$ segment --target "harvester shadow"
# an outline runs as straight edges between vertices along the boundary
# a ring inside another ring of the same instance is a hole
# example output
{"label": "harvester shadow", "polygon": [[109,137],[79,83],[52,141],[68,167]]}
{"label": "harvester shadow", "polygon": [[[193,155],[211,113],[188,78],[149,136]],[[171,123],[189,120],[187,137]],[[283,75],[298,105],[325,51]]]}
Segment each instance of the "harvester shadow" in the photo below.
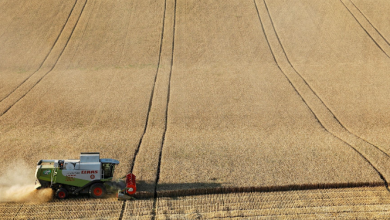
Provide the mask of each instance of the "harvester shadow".
{"label": "harvester shadow", "polygon": [[214,194],[246,193],[251,192],[267,192],[284,191],[299,190],[322,189],[350,188],[355,187],[368,187],[383,186],[383,182],[358,182],[336,183],[328,183],[306,184],[291,184],[275,186],[226,186],[226,182],[223,187],[221,183],[203,182],[189,183],[181,183],[159,184],[158,183],[156,195],[155,194],[155,184],[142,181],[137,181],[137,192],[133,196],[137,199],[147,199],[156,197],[169,197],[173,198],[186,196],[190,196]]}
{"label": "harvester shadow", "polygon": [[[158,184],[157,189],[157,197],[175,197],[193,195],[198,195],[205,194],[212,191],[217,188],[222,188],[222,183],[202,182],[195,182],[191,183],[162,183]],[[133,196],[138,199],[144,199],[153,198],[155,195],[155,182],[150,182],[144,181],[140,180],[142,181],[137,181],[137,193]]]}
{"label": "harvester shadow", "polygon": [[[155,192],[155,183],[139,180],[137,182],[137,192],[131,196],[138,200],[143,199],[149,199],[157,197],[168,197],[175,199],[178,197],[203,195],[214,194],[246,193],[251,192],[267,192],[299,190],[328,189],[350,188],[359,187],[375,187],[384,186],[383,182],[358,182],[336,183],[299,184],[272,186],[254,186],[250,187],[228,186],[222,186],[222,183],[202,182],[190,183],[180,183],[158,184],[157,188],[157,192]],[[111,182],[105,183],[109,186],[107,191],[108,193],[107,198],[116,197],[117,191],[125,188],[126,184],[124,180],[117,180]],[[83,194],[78,196],[70,196],[70,199],[77,200],[89,199],[89,194]],[[58,202],[61,200],[55,199],[53,200]]]}
{"label": "harvester shadow", "polygon": [[[162,183],[158,184],[157,189],[157,196],[160,197],[162,196],[167,197],[174,197],[192,195],[205,194],[210,193],[215,190],[222,187],[222,183],[202,182],[196,182],[192,183],[168,183],[166,184]],[[136,193],[132,197],[139,199],[145,199],[154,198],[155,194],[156,187],[155,186],[155,182],[149,181],[137,180],[137,184]],[[126,186],[125,180],[122,179],[106,183],[109,187],[111,192],[117,191],[125,188]]]}

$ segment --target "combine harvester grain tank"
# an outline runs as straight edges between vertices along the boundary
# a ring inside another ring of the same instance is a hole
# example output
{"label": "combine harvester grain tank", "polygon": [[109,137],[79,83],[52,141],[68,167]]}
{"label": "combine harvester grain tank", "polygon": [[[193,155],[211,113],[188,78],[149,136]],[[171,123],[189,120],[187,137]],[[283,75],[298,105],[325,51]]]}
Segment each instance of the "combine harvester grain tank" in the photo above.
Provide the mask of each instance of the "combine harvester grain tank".
{"label": "combine harvester grain tank", "polygon": [[[80,153],[80,160],[40,160],[37,165],[35,176],[36,176],[36,189],[47,188],[52,188],[55,192],[55,196],[60,199],[64,199],[70,195],[88,194],[92,197],[97,198],[103,198],[108,192],[112,191],[113,186],[118,186],[118,183],[112,181],[115,169],[115,166],[119,164],[119,161],[114,159],[100,159],[100,153],[95,152],[93,153]],[[132,199],[132,195],[134,195],[136,191],[136,177],[131,172],[125,176],[125,186],[121,187],[118,192],[118,199]]]}

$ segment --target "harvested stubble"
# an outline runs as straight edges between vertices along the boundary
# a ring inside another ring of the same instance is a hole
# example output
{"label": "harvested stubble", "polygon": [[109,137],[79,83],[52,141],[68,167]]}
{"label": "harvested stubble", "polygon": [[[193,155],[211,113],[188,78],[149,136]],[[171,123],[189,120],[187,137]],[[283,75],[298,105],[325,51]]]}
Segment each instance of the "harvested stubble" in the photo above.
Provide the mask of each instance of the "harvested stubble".
{"label": "harvested stubble", "polygon": [[163,12],[163,2],[147,1],[111,1],[97,0],[87,2],[83,11],[67,45],[54,69],[37,84],[31,91],[0,118],[0,147],[0,157],[4,164],[9,163],[15,154],[33,166],[27,171],[33,173],[34,165],[39,159],[66,159],[78,158],[81,151],[99,151],[103,157],[118,159],[122,164],[118,168],[116,174],[122,176],[127,172],[145,125],[151,91],[157,66],[162,16],[155,15]]}
{"label": "harvested stubble", "polygon": [[210,2],[189,1],[185,3],[178,1],[177,6],[176,36],[168,117],[168,128],[163,150],[158,191],[177,189],[228,187],[275,187],[289,185],[345,184],[358,182],[383,183],[378,174],[365,160],[350,147],[326,131],[319,123],[275,63],[262,30],[255,7],[253,2],[232,1]]}
{"label": "harvested stubble", "polygon": [[13,219],[18,212],[19,209],[21,208],[22,204],[8,203],[0,203],[0,219]]}
{"label": "harvested stubble", "polygon": [[[331,218],[358,218],[362,217],[374,219],[386,218],[390,210],[390,201],[385,187],[361,187],[357,188],[331,189],[278,192],[260,193],[240,193],[168,198],[158,198],[155,213],[153,215],[153,200],[140,200],[128,201],[123,212],[123,219],[149,219],[154,216],[158,219],[169,219],[198,218],[202,219],[223,218],[248,218],[265,219],[269,218],[286,219],[292,219],[303,218],[308,219]],[[51,218],[50,219],[92,218],[106,219],[119,218],[122,211],[122,203],[113,199],[94,200],[88,199],[71,199],[66,201],[55,201],[44,204],[22,203],[0,203],[1,219],[17,218],[34,219]]]}
{"label": "harvested stubble", "polygon": [[[359,24],[341,1],[278,1],[266,1],[281,41],[292,63],[313,89],[344,125],[347,129],[390,153],[390,142],[388,137],[390,120],[388,116],[390,114],[388,94],[390,93],[390,78],[388,71],[390,64],[390,59]],[[380,8],[384,10],[389,7],[389,3],[384,1],[377,1],[369,6],[361,1],[353,1],[363,13],[367,13],[367,17],[386,38],[389,29],[385,22],[387,14],[372,8]],[[367,11],[375,11],[376,17],[372,17]]]}
{"label": "harvested stubble", "polygon": [[73,6],[76,1],[58,1],[54,2],[49,0],[17,1],[12,1],[9,0],[0,2],[0,43],[1,47],[0,52],[0,101],[8,95],[20,84],[33,73],[37,71],[54,44],[64,25]]}
{"label": "harvested stubble", "polygon": [[385,218],[389,214],[390,208],[390,201],[388,196],[388,192],[385,187],[364,187],[360,188],[332,189],[278,192],[262,193],[245,193],[229,194],[168,198],[159,198],[157,204],[156,219],[179,219],[188,218],[207,219],[220,218],[271,219],[299,219],[303,218],[307,219],[338,218],[348,219],[363,218],[361,217],[374,219]]}
{"label": "harvested stubble", "polygon": [[126,204],[125,208],[123,211],[123,218],[121,219],[151,219],[153,216],[153,211],[154,205],[153,207],[154,202],[151,198],[150,200],[141,200],[127,201]]}
{"label": "harvested stubble", "polygon": [[44,204],[24,203],[2,203],[0,207],[0,213],[6,213],[6,216],[1,216],[6,218],[29,219],[114,219],[118,219],[120,215],[122,207],[122,203],[115,198],[107,199],[92,199],[89,198],[85,199],[70,199],[62,201],[56,200]]}

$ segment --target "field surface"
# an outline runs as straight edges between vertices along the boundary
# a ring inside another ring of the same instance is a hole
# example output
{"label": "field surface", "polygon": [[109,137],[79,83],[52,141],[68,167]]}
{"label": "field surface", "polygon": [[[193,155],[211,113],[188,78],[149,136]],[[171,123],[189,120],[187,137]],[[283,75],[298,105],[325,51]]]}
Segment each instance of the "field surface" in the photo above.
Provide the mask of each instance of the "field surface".
{"label": "field surface", "polygon": [[388,183],[390,179],[390,100],[390,31],[388,10],[390,5],[389,1],[347,0],[316,1],[304,0],[221,0],[209,1],[187,0],[80,0],[58,1],[37,0],[23,1],[0,0],[0,165],[5,168],[0,170],[0,192],[16,178],[8,171],[22,169],[28,181],[34,182],[35,163],[41,159],[77,159],[80,152],[100,152],[102,157],[118,159],[121,163],[116,170],[116,178],[132,172],[137,176],[138,200],[122,202],[112,198],[97,200],[72,198],[66,201],[55,200],[39,204],[10,202],[0,195],[0,218],[107,218],[122,219],[243,218],[359,218],[384,218],[389,214]]}
{"label": "field surface", "polygon": [[277,192],[260,192],[198,196],[192,196],[171,198],[163,197],[156,200],[155,212],[153,209],[153,200],[138,200],[127,202],[125,206],[114,198],[94,200],[87,198],[70,199],[66,201],[55,200],[44,204],[24,203],[0,203],[0,212],[4,213],[1,218],[6,219],[14,218],[19,219],[81,219],[152,219],[219,219],[223,218],[236,219],[360,219],[387,219],[390,211],[389,191],[384,187],[359,187],[350,189],[332,189]]}

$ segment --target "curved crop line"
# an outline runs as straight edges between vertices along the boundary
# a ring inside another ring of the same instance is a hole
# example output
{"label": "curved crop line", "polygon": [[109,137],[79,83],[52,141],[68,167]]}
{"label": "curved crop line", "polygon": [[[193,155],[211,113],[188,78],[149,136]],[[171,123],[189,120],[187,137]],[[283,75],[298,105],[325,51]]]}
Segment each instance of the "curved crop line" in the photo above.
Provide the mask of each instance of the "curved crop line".
{"label": "curved crop line", "polygon": [[23,95],[13,104],[0,114],[0,117],[7,113],[11,108],[27,95],[35,86],[39,84],[40,81],[50,73],[54,69],[62,55],[66,48],[71,38],[78,23],[81,16],[88,1],[89,0],[86,0],[81,11],[76,23],[73,28],[69,37],[65,45],[57,59],[53,66],[51,67],[49,71],[44,74],[27,92]]}
{"label": "curved crop line", "polygon": [[320,101],[333,116],[333,117],[341,127],[345,129],[349,133],[357,138],[362,140],[367,143],[371,145],[389,157],[390,157],[390,155],[384,151],[384,150],[377,146],[364,139],[357,135],[352,132],[345,126],[341,122],[336,116],[334,113],[325,103],[315,91],[301,74],[296,70],[294,66],[289,59],[282,43],[277,32],[272,19],[267,5],[265,0],[263,0],[266,7],[267,12],[269,17],[276,36],[284,54],[289,64],[292,68],[299,76],[309,88],[313,93]]}
{"label": "curved crop line", "polygon": [[363,16],[367,21],[376,31],[385,41],[390,47],[390,43],[389,42],[381,33],[370,21],[360,9],[354,4],[352,0],[349,0],[354,6]]}
{"label": "curved crop line", "polygon": [[120,215],[119,218],[119,220],[122,220],[123,218],[124,213],[126,205],[126,200],[124,201],[123,202]]}
{"label": "curved crop line", "polygon": [[[173,38],[172,44],[171,63],[169,79],[167,100],[166,115],[166,120],[162,143],[160,151],[157,175],[156,179],[154,192],[138,192],[135,194],[135,198],[153,198],[154,200],[153,204],[152,219],[156,219],[157,197],[166,197],[189,196],[194,195],[217,194],[235,193],[252,192],[264,192],[283,191],[296,190],[319,189],[348,188],[352,187],[381,186],[385,185],[387,188],[387,183],[383,176],[360,152],[344,141],[340,139],[342,141],[352,148],[368,162],[379,175],[384,182],[369,182],[347,183],[331,183],[303,184],[295,185],[295,184],[279,186],[242,187],[219,187],[195,189],[173,190],[157,192],[157,186],[159,179],[163,147],[165,142],[165,138],[167,129],[168,114],[170,95],[170,85],[172,72],[174,61],[174,47],[176,23],[176,0],[175,0],[174,13]],[[270,45],[262,23],[256,2],[255,3],[260,22],[262,28],[272,55],[278,67],[303,101],[304,101],[309,109],[318,120],[317,116],[313,112],[299,93],[292,83],[285,74],[277,62]],[[323,125],[322,127],[331,134],[326,128]]]}
{"label": "curved crop line", "polygon": [[[379,44],[375,40],[371,35],[363,26],[352,12],[345,4],[342,0],[339,0],[348,11],[353,17],[356,21],[366,33],[371,39],[379,48],[389,59],[390,57]],[[370,21],[369,23],[371,24]]]}
{"label": "curved crop line", "polygon": [[[292,68],[299,76],[304,82],[320,101],[332,114],[337,122],[343,127],[344,127],[339,120],[335,117],[333,113],[330,109],[319,96],[306,80],[295,68],[290,61],[288,56],[280,39],[275,27],[272,19],[267,5],[265,1],[266,0],[263,0],[266,7],[267,12],[271,22],[273,28],[278,41],[281,46],[283,52],[289,64]],[[274,56],[275,62],[276,60]],[[264,29],[263,30],[264,32]]]}
{"label": "curved crop line", "polygon": [[[275,56],[271,47],[263,25],[256,1],[257,0],[254,0],[255,5],[258,17],[260,21],[261,27],[263,32],[269,48],[272,56],[278,68],[284,75],[287,80],[294,90],[299,96],[306,106],[308,106],[307,102],[303,98],[300,94],[296,88],[284,72],[277,61]],[[313,115],[318,123],[323,127],[324,127],[317,116],[309,106],[310,113],[311,111]]]}
{"label": "curved crop line", "polygon": [[7,98],[21,86],[37,72],[40,70],[50,54],[57,43],[59,38],[61,35],[65,27],[68,22],[71,15],[76,5],[78,0],[75,0],[75,2],[64,24],[56,39],[51,47],[49,51],[45,57],[36,71],[35,71],[24,80],[14,89],[2,99],[0,101],[1,102]]}
{"label": "curved crop line", "polygon": [[148,110],[145,124],[144,128],[143,133],[140,139],[134,155],[130,169],[130,173],[134,172],[133,171],[134,166],[136,158],[139,152],[140,147],[143,141],[144,136],[145,136],[148,125],[149,118],[152,104],[153,103],[154,93],[156,82],[159,71],[161,61],[162,53],[162,48],[164,36],[165,24],[165,19],[166,11],[167,1],[165,0],[163,16],[162,24],[162,28],[160,40],[159,55],[156,72],[154,79],[154,81],[150,97],[149,102]]}
{"label": "curved crop line", "polygon": [[[359,151],[354,147],[345,141],[335,135],[326,128],[319,120],[317,116],[307,103],[302,96],[297,90],[280,66],[276,59],[270,44],[266,33],[263,25],[259,11],[257,5],[256,0],[254,0],[254,3],[258,14],[259,20],[269,48],[279,69],[284,75],[290,84],[301,98],[305,104],[312,113],[321,126],[330,134],[336,138],[340,140],[346,144],[359,154],[364,160],[370,164],[384,182],[384,183],[387,189],[388,188],[388,184],[386,180],[382,174],[365,156]],[[275,33],[277,37],[278,37],[275,28],[273,25],[272,19],[271,17],[267,6],[265,0],[263,0],[263,1],[265,5]],[[282,45],[280,44],[281,46],[285,55],[287,56]],[[291,66],[292,66],[289,60],[288,61]],[[278,39],[280,43],[279,37]],[[293,67],[294,71],[297,71],[294,69]],[[334,115],[333,116],[336,118]]]}

